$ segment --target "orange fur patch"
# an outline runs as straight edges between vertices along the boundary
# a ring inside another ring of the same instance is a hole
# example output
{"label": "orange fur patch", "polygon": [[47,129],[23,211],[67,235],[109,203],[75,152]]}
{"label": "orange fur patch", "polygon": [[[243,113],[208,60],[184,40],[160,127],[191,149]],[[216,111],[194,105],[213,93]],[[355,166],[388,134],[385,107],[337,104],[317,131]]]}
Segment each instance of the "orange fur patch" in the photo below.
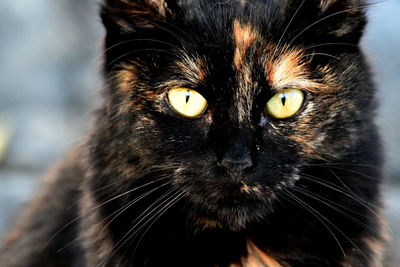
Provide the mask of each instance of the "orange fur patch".
{"label": "orange fur patch", "polygon": [[[125,95],[131,94],[132,91],[136,90],[135,85],[137,81],[136,78],[136,72],[137,70],[135,66],[131,64],[120,64],[121,70],[115,71],[115,78],[117,82],[117,88],[120,94]],[[136,96],[133,100],[130,98],[125,98],[119,107],[119,113],[125,113],[131,110],[135,110],[137,111],[142,109],[145,99],[155,99],[160,97],[161,92],[155,89],[155,90],[150,89],[146,91],[142,90],[138,92]]]}
{"label": "orange fur patch", "polygon": [[312,146],[313,139],[314,141],[318,135],[318,134],[314,132],[310,132],[310,133],[302,135],[295,135],[288,137],[291,139],[295,141],[301,145],[302,151],[307,157],[318,159],[321,159],[317,151],[317,147]]}
{"label": "orange fur patch", "polygon": [[[380,263],[383,256],[383,254],[384,242],[374,239],[370,237],[364,237],[363,240],[374,254],[374,258],[376,265],[379,261]],[[378,266],[377,264],[376,266]]]}
{"label": "orange fur patch", "polygon": [[[265,252],[259,249],[252,241],[248,241],[247,244],[248,255],[244,258],[242,260],[242,266],[245,267],[282,267],[282,265],[276,261],[273,257],[269,255]],[[231,265],[231,267],[235,266],[236,265]]]}
{"label": "orange fur patch", "polygon": [[385,246],[390,240],[390,235],[389,233],[390,229],[386,222],[381,216],[380,213],[382,212],[377,211],[375,215],[378,222],[379,232],[379,237],[377,238],[372,237],[368,236],[364,236],[362,239],[367,246],[369,247],[372,254],[371,259],[373,266],[379,267],[383,266],[382,262],[385,254]]}
{"label": "orange fur patch", "polygon": [[269,64],[267,67],[268,76],[269,80],[271,86],[278,89],[284,88],[288,86],[298,85],[299,87],[301,84],[301,88],[310,87],[311,83],[308,77],[307,70],[302,62],[302,54],[297,51],[292,51],[291,53],[285,54],[279,58],[274,62]]}
{"label": "orange fur patch", "polygon": [[127,92],[131,91],[135,80],[134,70],[132,66],[124,66],[124,69],[121,70],[116,73],[116,77],[118,82],[118,88],[123,92]]}
{"label": "orange fur patch", "polygon": [[7,247],[13,245],[11,244],[17,241],[17,240],[21,238],[24,233],[25,229],[20,229],[18,228],[7,235],[5,236],[4,243],[4,247],[7,248]]}
{"label": "orange fur patch", "polygon": [[330,77],[329,70],[325,69],[322,70],[327,81],[313,80],[307,66],[308,62],[304,60],[304,54],[299,50],[294,50],[283,54],[283,55],[277,59],[267,64],[266,71],[270,86],[278,90],[290,87],[306,90],[315,93],[335,91],[335,87],[328,84]]}
{"label": "orange fur patch", "polygon": [[242,182],[242,187],[241,185],[240,191],[249,194],[254,194],[261,197],[263,193],[262,194],[261,187],[258,185],[254,186],[250,186]]}
{"label": "orange fur patch", "polygon": [[235,40],[236,46],[236,47],[234,55],[234,64],[236,68],[236,69],[240,69],[242,65],[246,52],[256,39],[257,35],[249,24],[241,24],[239,21],[235,20],[233,26],[234,42]]}

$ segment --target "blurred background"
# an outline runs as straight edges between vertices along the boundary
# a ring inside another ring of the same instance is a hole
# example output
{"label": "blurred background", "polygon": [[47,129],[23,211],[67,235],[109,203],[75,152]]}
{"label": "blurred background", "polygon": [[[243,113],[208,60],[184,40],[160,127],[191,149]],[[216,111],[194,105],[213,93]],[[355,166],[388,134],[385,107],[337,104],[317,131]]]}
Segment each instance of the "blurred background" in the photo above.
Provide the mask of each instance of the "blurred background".
{"label": "blurred background", "polygon": [[[77,144],[88,130],[92,121],[90,113],[99,105],[101,84],[100,73],[102,38],[104,34],[98,15],[98,0],[0,0],[0,239],[15,222],[17,213],[37,189],[39,178],[49,166],[61,159],[68,149]],[[379,90],[380,107],[378,120],[387,154],[387,173],[388,181],[385,187],[386,214],[393,232],[393,239],[389,255],[390,267],[400,266],[400,15],[400,0],[385,0],[370,8],[369,13],[370,22],[363,40],[363,48],[371,64]]]}

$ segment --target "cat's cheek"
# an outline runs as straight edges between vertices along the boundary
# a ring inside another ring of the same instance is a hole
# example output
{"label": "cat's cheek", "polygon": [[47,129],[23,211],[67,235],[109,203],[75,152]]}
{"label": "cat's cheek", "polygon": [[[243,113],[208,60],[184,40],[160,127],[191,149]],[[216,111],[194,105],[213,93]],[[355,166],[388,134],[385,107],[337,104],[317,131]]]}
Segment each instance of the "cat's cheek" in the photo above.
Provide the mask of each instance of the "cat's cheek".
{"label": "cat's cheek", "polygon": [[[204,157],[209,154],[209,151],[214,151],[207,145],[210,143],[208,139],[210,128],[210,124],[206,122],[207,118],[188,119],[169,115],[165,113],[153,112],[150,119],[148,115],[143,115],[137,119],[134,129],[136,140],[133,149],[140,149],[148,151],[152,151],[153,157],[156,155],[161,158],[165,158],[166,163],[171,162],[177,167],[177,174],[183,172],[188,165],[190,167],[207,165],[207,161]],[[174,168],[171,167],[171,171],[175,171]]]}
{"label": "cat's cheek", "polygon": [[[324,160],[339,158],[357,143],[359,129],[354,128],[359,117],[354,110],[353,105],[348,100],[328,95],[318,99],[315,103],[310,103],[312,108],[304,111],[303,115],[299,117],[298,121],[292,125],[293,133],[287,138],[296,143],[300,154],[304,157],[310,159],[326,159]],[[322,110],[325,112],[320,112]]]}
{"label": "cat's cheek", "polygon": [[323,113],[320,113],[319,110],[322,110],[320,104],[319,99],[315,98],[311,98],[306,104],[301,112],[296,118],[289,126],[291,130],[289,135],[287,135],[288,142],[293,143],[298,149],[298,154],[302,156],[307,158],[320,159],[323,144],[326,138],[326,133],[322,130],[325,122],[326,118],[321,117]]}

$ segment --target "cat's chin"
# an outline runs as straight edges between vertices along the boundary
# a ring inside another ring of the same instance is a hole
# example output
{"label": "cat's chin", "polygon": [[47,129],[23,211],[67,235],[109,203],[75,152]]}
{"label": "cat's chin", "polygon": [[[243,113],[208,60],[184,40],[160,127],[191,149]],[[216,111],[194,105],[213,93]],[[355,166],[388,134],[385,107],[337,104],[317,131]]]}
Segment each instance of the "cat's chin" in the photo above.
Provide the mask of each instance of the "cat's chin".
{"label": "cat's chin", "polygon": [[269,184],[265,183],[264,185],[248,180],[245,182],[231,182],[227,180],[216,183],[203,182],[198,184],[185,185],[185,189],[188,200],[193,206],[190,216],[198,229],[208,229],[216,228],[234,231],[239,231],[247,229],[249,225],[255,224],[267,220],[272,213],[276,211],[277,201],[282,192],[294,186],[300,177],[295,172],[290,175],[284,176],[279,180],[269,179]]}
{"label": "cat's chin", "polygon": [[190,214],[195,224],[200,230],[216,228],[238,232],[246,229],[251,225],[266,221],[272,213],[277,212],[276,208],[281,194],[295,185],[299,178],[297,174],[293,174],[287,178],[277,182],[269,186],[263,186],[255,185],[251,186],[244,183],[238,184],[227,184],[219,186],[214,185],[212,191],[210,187],[203,191],[196,187],[197,190],[189,192],[190,198],[196,208],[196,214]]}
{"label": "cat's chin", "polygon": [[190,216],[196,227],[199,231],[203,230],[220,229],[237,232],[247,229],[249,225],[257,223],[268,219],[268,215],[275,211],[271,205],[275,202],[276,196],[275,192],[262,198],[246,193],[242,193],[241,195],[233,196],[225,196],[213,201],[207,201],[207,198],[192,203],[198,208],[192,210]]}
{"label": "cat's chin", "polygon": [[249,225],[254,224],[258,222],[266,220],[271,212],[273,212],[272,208],[269,203],[261,203],[256,207],[252,206],[252,208],[248,207],[221,207],[217,210],[209,210],[205,209],[201,211],[198,210],[196,213],[189,214],[193,222],[198,231],[210,230],[217,229],[221,229],[235,232],[239,232],[247,229]]}

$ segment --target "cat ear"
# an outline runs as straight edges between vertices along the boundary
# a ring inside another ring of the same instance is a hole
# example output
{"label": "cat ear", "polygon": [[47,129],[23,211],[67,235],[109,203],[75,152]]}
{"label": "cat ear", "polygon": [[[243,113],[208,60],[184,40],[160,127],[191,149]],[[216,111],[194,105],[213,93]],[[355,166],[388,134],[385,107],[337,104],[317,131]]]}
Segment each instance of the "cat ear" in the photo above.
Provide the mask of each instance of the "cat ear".
{"label": "cat ear", "polygon": [[361,37],[366,24],[366,17],[365,12],[368,5],[367,0],[317,0],[319,3],[321,25],[325,26],[324,32],[331,36],[339,38],[343,38],[350,42],[358,42]]}
{"label": "cat ear", "polygon": [[177,4],[170,0],[105,0],[102,7],[101,15],[103,23],[106,28],[107,32],[120,33],[125,33],[134,32],[141,29],[154,28],[157,22],[169,20],[173,18],[174,14],[172,10]]}
{"label": "cat ear", "polygon": [[101,11],[101,15],[103,23],[106,29],[105,46],[105,69],[107,70],[119,65],[119,63],[134,57],[146,56],[154,51],[166,49],[164,44],[172,43],[174,41],[172,31],[167,28],[173,26],[176,14],[173,10],[178,11],[176,0],[104,0]]}

